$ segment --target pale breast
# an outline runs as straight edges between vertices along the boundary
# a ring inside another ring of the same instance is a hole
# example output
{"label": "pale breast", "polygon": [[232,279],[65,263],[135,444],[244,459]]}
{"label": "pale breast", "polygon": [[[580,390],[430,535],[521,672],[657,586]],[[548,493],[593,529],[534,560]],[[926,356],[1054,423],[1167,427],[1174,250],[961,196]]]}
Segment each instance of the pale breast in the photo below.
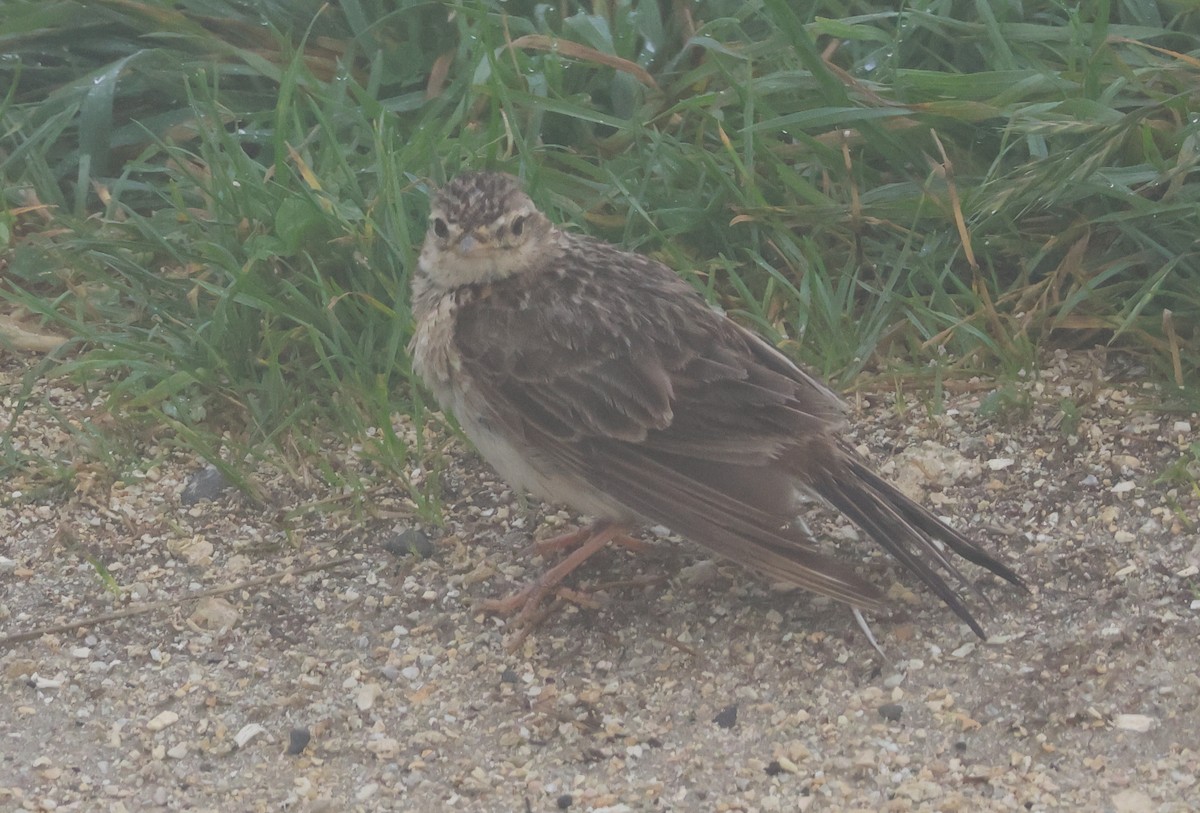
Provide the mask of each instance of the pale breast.
{"label": "pale breast", "polygon": [[530,493],[549,503],[569,506],[578,512],[592,517],[642,523],[641,519],[627,509],[578,479],[565,475],[560,468],[540,458],[537,450],[527,445],[520,445],[512,439],[492,429],[488,422],[477,420],[465,410],[452,407],[464,432],[485,459],[510,486]]}
{"label": "pale breast", "polygon": [[418,323],[409,347],[413,367],[444,409],[450,408],[452,382],[456,372],[451,353],[453,338],[455,304],[451,295],[442,297],[428,309]]}
{"label": "pale breast", "polygon": [[530,493],[548,502],[567,505],[592,517],[633,521],[637,519],[626,509],[593,490],[585,483],[563,475],[548,461],[540,459],[536,450],[504,431],[505,427],[521,423],[494,413],[512,405],[486,403],[463,370],[454,351],[455,302],[452,295],[446,295],[426,311],[419,323],[410,345],[413,367],[437,400],[442,409],[454,415],[464,432],[485,459],[510,486]]}

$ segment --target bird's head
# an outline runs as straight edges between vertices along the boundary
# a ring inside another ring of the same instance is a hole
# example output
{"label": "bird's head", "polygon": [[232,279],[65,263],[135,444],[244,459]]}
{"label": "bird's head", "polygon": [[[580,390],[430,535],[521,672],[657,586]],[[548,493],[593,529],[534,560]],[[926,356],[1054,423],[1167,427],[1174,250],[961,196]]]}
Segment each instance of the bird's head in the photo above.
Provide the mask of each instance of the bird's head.
{"label": "bird's head", "polygon": [[421,271],[438,287],[449,288],[493,281],[534,269],[545,259],[547,244],[553,225],[536,208],[514,176],[495,172],[468,172],[459,175],[443,187],[434,197],[420,260]]}

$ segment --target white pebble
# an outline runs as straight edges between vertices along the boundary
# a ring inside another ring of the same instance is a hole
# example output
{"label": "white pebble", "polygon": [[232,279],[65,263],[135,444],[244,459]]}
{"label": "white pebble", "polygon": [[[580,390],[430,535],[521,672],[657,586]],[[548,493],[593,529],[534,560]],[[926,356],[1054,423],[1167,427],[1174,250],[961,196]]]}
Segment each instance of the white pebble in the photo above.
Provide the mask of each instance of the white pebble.
{"label": "white pebble", "polygon": [[161,731],[178,721],[179,715],[173,711],[167,710],[157,715],[147,723],[147,729],[153,732]]}
{"label": "white pebble", "polygon": [[234,742],[238,749],[244,748],[252,739],[261,734],[266,732],[265,726],[255,723],[251,723],[242,727],[237,733],[234,738]]}
{"label": "white pebble", "polygon": [[381,688],[379,684],[373,682],[363,685],[356,694],[356,706],[361,711],[365,711],[370,709],[381,692]]}
{"label": "white pebble", "polygon": [[1142,733],[1147,731],[1154,726],[1157,722],[1154,718],[1144,715],[1138,714],[1117,714],[1113,721],[1114,726],[1120,729]]}
{"label": "white pebble", "polygon": [[61,675],[54,678],[49,678],[43,677],[36,673],[31,676],[35,689],[58,689],[62,687],[65,681]]}

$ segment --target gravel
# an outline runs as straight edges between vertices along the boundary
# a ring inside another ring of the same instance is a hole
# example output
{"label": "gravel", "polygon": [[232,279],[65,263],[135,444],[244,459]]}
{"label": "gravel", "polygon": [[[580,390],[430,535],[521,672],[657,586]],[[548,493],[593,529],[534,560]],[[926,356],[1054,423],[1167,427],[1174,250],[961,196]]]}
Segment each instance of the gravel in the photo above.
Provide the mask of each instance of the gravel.
{"label": "gravel", "polygon": [[[844,607],[800,593],[778,591],[656,528],[645,532],[646,552],[610,549],[576,573],[571,584],[602,599],[599,610],[567,604],[510,654],[503,622],[475,611],[478,600],[501,595],[547,565],[527,551],[531,533],[545,537],[579,520],[554,508],[524,503],[466,450],[455,451],[436,483],[448,508],[444,528],[422,526],[401,487],[371,493],[368,516],[302,510],[332,497],[312,472],[258,471],[262,504],[220,488],[201,498],[186,488],[206,466],[160,434],[113,431],[145,464],[114,467],[107,450],[64,428],[108,421],[93,395],[60,380],[40,384],[12,432],[15,445],[73,472],[66,488],[28,470],[9,477],[0,496],[0,810],[584,811],[1188,811],[1200,796],[1200,675],[1200,500],[1195,480],[1179,475],[1200,416],[1159,412],[1165,395],[1104,356],[1059,353],[1008,398],[994,399],[989,381],[948,382],[943,412],[883,392],[859,397],[855,439],[901,485],[1010,560],[1034,588],[1027,597],[971,570],[987,598],[972,601],[991,636],[985,643],[864,544],[845,522],[816,511],[814,527],[888,589],[897,611],[870,620],[885,655],[876,654]],[[26,364],[0,361],[0,430],[9,426]],[[368,454],[330,441],[328,464],[369,473]],[[13,636],[58,626],[27,641]]]}

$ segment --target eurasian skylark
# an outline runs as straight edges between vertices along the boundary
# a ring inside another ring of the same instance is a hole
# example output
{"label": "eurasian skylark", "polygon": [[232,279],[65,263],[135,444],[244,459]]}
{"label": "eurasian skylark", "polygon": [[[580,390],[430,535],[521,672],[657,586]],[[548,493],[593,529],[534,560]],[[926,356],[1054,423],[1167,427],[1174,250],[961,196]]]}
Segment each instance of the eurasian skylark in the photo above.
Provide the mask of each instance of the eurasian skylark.
{"label": "eurasian skylark", "polygon": [[850,566],[822,552],[797,514],[802,496],[816,496],[842,512],[925,583],[982,638],[982,629],[943,573],[966,585],[948,550],[1020,586],[1015,572],[880,478],[843,438],[844,406],[836,395],[761,338],[714,310],[666,265],[589,237],[561,230],[540,213],[513,176],[492,172],[467,172],[450,181],[434,198],[426,237],[413,281],[413,304],[417,328],[411,347],[414,365],[443,408],[451,411],[480,452],[509,484],[597,519],[576,551],[505,606],[528,615],[568,572],[610,540],[641,524],[663,525],[718,554],[765,575],[870,611],[884,608],[881,593]]}

